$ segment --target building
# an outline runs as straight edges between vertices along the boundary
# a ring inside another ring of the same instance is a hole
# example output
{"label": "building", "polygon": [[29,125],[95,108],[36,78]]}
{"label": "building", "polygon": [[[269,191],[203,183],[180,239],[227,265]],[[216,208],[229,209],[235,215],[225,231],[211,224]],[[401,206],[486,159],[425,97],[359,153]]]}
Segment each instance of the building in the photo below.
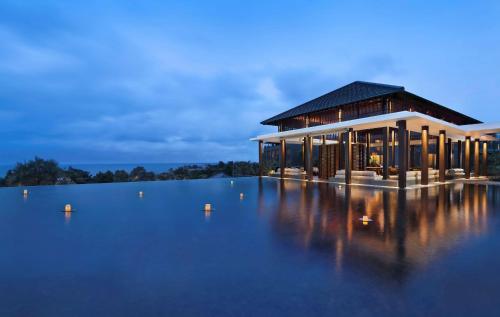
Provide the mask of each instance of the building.
{"label": "building", "polygon": [[[406,91],[404,87],[374,83],[356,81],[263,121],[262,124],[277,126],[279,132],[258,136],[252,139],[259,142],[259,160],[263,174],[263,157],[264,147],[268,144],[279,146],[280,160],[279,177],[298,177],[310,181],[314,179],[314,170],[319,169],[318,178],[340,182],[404,187],[416,185],[426,185],[433,182],[443,182],[447,179],[458,178],[485,177],[486,172],[488,142],[495,141],[500,129],[500,124],[483,123],[478,120]],[[302,144],[303,168],[299,170],[286,167],[286,144]],[[317,166],[313,166],[313,147],[319,147],[319,156]]]}

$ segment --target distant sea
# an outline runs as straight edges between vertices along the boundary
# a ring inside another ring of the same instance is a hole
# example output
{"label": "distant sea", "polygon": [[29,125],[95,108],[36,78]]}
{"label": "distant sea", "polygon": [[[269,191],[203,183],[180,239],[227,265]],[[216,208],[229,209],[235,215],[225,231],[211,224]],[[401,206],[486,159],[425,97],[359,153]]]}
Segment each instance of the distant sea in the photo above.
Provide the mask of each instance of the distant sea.
{"label": "distant sea", "polygon": [[[134,168],[138,166],[143,166],[147,171],[151,171],[157,173],[168,171],[170,169],[188,165],[195,165],[204,166],[210,163],[121,163],[113,164],[109,163],[101,164],[77,163],[73,164],[59,163],[59,165],[63,168],[71,167],[81,169],[89,172],[94,175],[99,172],[105,172],[109,170],[114,172],[116,170],[124,170],[130,172]],[[7,171],[15,167],[15,164],[0,164],[0,177],[4,177]]]}

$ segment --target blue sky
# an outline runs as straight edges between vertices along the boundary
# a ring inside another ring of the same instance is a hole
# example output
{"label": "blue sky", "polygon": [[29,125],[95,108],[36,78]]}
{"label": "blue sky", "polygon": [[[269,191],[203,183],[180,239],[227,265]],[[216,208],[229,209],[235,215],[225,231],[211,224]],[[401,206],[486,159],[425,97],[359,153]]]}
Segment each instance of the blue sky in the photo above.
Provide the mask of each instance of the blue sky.
{"label": "blue sky", "polygon": [[36,155],[68,163],[141,162],[208,162],[220,160],[256,160],[256,145],[247,140],[255,135],[276,130],[258,123],[264,119],[355,80],[362,80],[403,85],[410,91],[484,121],[500,121],[500,5],[498,1],[246,1],[150,1],[2,1],[0,5],[0,128],[1,137],[0,164],[30,159]]}

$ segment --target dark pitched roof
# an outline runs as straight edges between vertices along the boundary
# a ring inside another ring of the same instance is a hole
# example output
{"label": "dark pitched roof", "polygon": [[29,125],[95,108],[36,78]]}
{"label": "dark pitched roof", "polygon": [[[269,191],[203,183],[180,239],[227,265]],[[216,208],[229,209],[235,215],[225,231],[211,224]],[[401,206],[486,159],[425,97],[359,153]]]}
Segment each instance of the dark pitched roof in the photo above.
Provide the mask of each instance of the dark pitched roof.
{"label": "dark pitched roof", "polygon": [[422,97],[414,94],[410,92],[405,91],[404,93],[409,96],[411,96],[416,99],[419,99],[427,103],[429,103],[440,109],[449,113],[452,113],[462,118],[462,119],[466,122],[462,124],[476,124],[483,123],[483,122],[479,120],[466,115],[447,107],[443,106],[432,101]]}
{"label": "dark pitched roof", "polygon": [[382,96],[404,91],[405,87],[359,81],[354,82],[300,105],[261,122],[263,124],[271,124],[275,121],[293,117],[304,114],[332,108],[337,106]]}

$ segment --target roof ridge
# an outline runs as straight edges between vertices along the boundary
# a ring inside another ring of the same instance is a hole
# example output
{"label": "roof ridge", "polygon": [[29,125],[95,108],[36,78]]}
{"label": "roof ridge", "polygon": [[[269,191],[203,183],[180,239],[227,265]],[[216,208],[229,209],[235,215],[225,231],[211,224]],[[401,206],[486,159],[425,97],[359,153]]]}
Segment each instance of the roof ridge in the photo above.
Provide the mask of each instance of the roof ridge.
{"label": "roof ridge", "polygon": [[[359,83],[364,84],[375,85],[392,88],[396,88],[400,89],[405,90],[405,87],[403,86],[387,84],[372,82],[366,81],[362,81],[358,80],[353,82],[350,84]],[[349,83],[348,85],[350,85]]]}

